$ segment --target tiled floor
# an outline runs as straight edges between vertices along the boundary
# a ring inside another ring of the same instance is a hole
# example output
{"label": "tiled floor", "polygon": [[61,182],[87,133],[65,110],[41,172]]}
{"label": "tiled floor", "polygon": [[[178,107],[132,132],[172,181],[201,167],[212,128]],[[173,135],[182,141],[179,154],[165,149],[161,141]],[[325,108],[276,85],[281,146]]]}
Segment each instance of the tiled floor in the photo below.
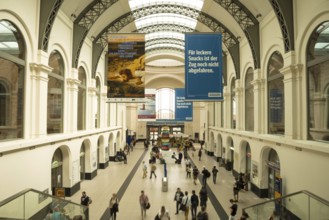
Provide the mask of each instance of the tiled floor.
{"label": "tiled floor", "polygon": [[[119,204],[119,212],[116,219],[126,220],[131,219],[135,220],[142,219],[140,211],[139,200],[140,191],[143,189],[150,199],[151,207],[147,212],[146,220],[153,220],[162,205],[166,206],[170,213],[172,220],[184,219],[184,215],[182,212],[175,216],[175,202],[173,201],[176,188],[179,187],[184,191],[188,191],[190,196],[192,190],[196,190],[197,194],[200,190],[202,184],[198,181],[198,185],[194,185],[192,179],[186,179],[185,164],[175,164],[171,157],[172,151],[163,152],[167,162],[168,192],[162,192],[162,178],[164,175],[164,165],[157,163],[156,178],[142,178],[142,165],[140,164],[143,160],[148,163],[150,152],[145,153],[142,143],[137,143],[135,149],[128,156],[128,165],[121,162],[110,162],[109,166],[103,170],[98,170],[98,175],[92,180],[86,180],[82,182],[80,191],[73,196],[65,198],[79,204],[82,191],[86,191],[89,196],[94,200],[90,207],[89,215],[91,220],[107,219],[105,214],[112,193],[120,191],[119,195],[122,194]],[[234,180],[232,173],[220,167],[216,185],[210,180],[208,180],[208,185],[227,214],[221,212],[221,216],[227,216],[230,204],[228,199],[232,198],[232,187]],[[249,191],[241,191],[238,206],[238,217],[240,217],[242,208],[265,201]],[[201,170],[204,165],[210,170],[215,164],[218,168],[218,163],[211,157],[204,154],[201,161],[199,161],[196,153],[194,157],[189,153],[194,164]],[[220,219],[212,203],[208,200],[207,210],[210,220],[215,220]],[[122,187],[129,174],[133,175],[131,180],[127,188]],[[137,163],[138,167],[134,174],[134,168]],[[197,151],[200,146],[196,144]]]}

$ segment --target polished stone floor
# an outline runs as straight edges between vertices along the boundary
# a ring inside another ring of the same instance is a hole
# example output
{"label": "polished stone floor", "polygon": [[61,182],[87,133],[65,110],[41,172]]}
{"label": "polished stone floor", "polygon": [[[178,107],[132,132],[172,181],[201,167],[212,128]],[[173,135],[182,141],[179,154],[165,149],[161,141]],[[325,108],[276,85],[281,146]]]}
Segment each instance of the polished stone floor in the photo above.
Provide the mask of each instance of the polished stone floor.
{"label": "polished stone floor", "polygon": [[[166,159],[167,167],[168,191],[163,193],[162,180],[164,173],[164,166],[157,161],[156,165],[157,167],[156,172],[157,178],[142,178],[142,161],[146,162],[148,166],[148,176],[150,173],[150,166],[148,162],[150,157],[150,149],[146,151],[143,146],[143,142],[138,142],[133,150],[128,156],[128,163],[116,162],[110,162],[108,168],[98,170],[98,175],[92,180],[84,180],[81,184],[81,190],[71,197],[65,198],[80,204],[81,191],[86,191],[88,195],[92,198],[93,202],[90,206],[89,217],[90,220],[109,219],[108,204],[112,193],[117,193],[119,198],[119,211],[117,214],[117,219],[126,220],[130,219],[137,220],[142,219],[139,204],[139,196],[142,189],[149,197],[151,207],[148,211],[145,219],[153,220],[162,205],[168,209],[172,220],[184,219],[184,215],[182,211],[177,215],[175,215],[176,208],[174,200],[175,192],[178,186],[184,191],[188,191],[190,196],[192,189],[199,193],[201,186],[199,179],[196,186],[191,178],[186,178],[185,163],[179,164],[175,164],[171,156],[173,151],[164,151],[163,154]],[[191,152],[189,152],[192,164],[195,164],[200,171],[205,165],[210,171],[213,166],[217,166],[219,172],[216,185],[211,180],[211,177],[207,182],[209,198],[207,206],[207,210],[210,220],[227,219],[230,205],[229,201],[233,196],[232,186],[234,182],[234,178],[231,171],[228,171],[222,167],[218,167],[218,162],[215,161],[213,157],[203,154],[201,161],[199,161],[196,152],[193,157]],[[244,191],[240,191],[238,206],[238,217],[240,217],[242,208],[265,201],[265,199],[261,199],[250,191]],[[195,144],[196,150],[200,149],[200,145]],[[192,219],[190,214],[189,219]]]}

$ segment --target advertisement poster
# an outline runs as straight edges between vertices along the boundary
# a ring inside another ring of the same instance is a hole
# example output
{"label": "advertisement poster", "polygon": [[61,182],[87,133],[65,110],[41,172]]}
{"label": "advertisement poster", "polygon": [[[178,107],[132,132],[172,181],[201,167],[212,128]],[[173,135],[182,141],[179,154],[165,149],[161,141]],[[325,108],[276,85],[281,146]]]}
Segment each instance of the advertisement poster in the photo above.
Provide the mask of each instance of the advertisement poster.
{"label": "advertisement poster", "polygon": [[175,91],[175,120],[178,121],[192,121],[193,117],[193,103],[189,101],[185,101],[185,89],[183,88],[176,88]]}
{"label": "advertisement poster", "polygon": [[146,89],[145,92],[145,101],[144,103],[140,103],[139,102],[137,111],[138,117],[138,121],[155,121],[156,119],[156,90],[154,89]]}
{"label": "advertisement poster", "polygon": [[145,34],[109,34],[108,39],[108,63],[107,84],[108,88],[107,95],[111,102],[111,98],[131,98],[144,98],[144,94],[145,84],[144,80],[145,70]]}
{"label": "advertisement poster", "polygon": [[222,70],[222,36],[218,33],[185,33],[185,86],[186,98],[187,100],[206,101],[223,101]]}

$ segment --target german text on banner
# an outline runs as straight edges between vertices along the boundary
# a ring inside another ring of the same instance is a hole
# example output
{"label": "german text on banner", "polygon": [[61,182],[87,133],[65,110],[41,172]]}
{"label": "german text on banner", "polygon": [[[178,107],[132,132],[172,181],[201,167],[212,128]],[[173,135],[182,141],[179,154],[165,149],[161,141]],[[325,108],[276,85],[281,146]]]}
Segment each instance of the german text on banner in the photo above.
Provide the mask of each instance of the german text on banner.
{"label": "german text on banner", "polygon": [[108,63],[107,84],[108,88],[107,97],[110,98],[143,98],[145,86],[144,82],[145,68],[145,34],[110,34],[108,37]]}
{"label": "german text on banner", "polygon": [[186,100],[207,101],[223,100],[222,73],[222,36],[218,33],[186,33],[185,36],[185,92]]}
{"label": "german text on banner", "polygon": [[176,106],[175,113],[175,120],[178,121],[192,121],[193,117],[193,102],[187,101],[185,101],[185,92],[184,88],[176,88],[175,91],[175,108]]}

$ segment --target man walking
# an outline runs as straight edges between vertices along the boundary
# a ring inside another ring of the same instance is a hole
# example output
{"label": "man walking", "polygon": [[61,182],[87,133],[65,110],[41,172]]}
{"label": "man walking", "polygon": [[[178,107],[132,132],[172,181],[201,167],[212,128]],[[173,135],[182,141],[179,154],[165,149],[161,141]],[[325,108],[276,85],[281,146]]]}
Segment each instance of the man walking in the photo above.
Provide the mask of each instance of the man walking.
{"label": "man walking", "polygon": [[216,181],[218,170],[215,165],[212,170],[213,178],[213,183],[216,184]]}
{"label": "man walking", "polygon": [[178,214],[178,212],[180,208],[181,202],[184,195],[182,191],[181,192],[180,188],[177,188],[174,199],[175,202],[176,200],[176,213],[174,214]]}
{"label": "man walking", "polygon": [[155,177],[156,178],[157,177],[155,173],[156,167],[156,166],[153,162],[151,165],[150,179],[151,179],[153,174]]}
{"label": "man walking", "polygon": [[192,190],[191,201],[191,209],[192,219],[195,219],[196,217],[197,212],[197,208],[199,204],[199,199],[197,195],[195,194],[195,190]]}

